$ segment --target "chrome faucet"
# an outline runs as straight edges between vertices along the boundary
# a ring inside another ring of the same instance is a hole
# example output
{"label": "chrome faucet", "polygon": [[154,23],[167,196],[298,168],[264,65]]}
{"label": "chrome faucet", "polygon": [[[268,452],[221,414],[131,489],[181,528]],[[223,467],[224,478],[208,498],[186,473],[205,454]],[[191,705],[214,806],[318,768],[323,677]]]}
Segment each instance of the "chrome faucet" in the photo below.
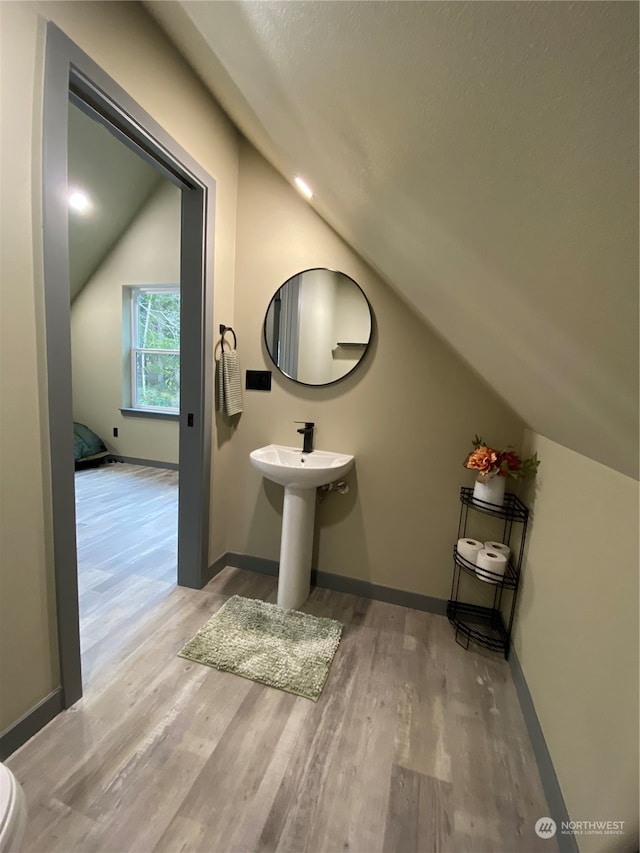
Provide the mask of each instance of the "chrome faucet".
{"label": "chrome faucet", "polygon": [[315,424],[312,422],[300,422],[296,421],[295,423],[304,423],[304,427],[297,430],[297,432],[303,435],[303,453],[311,453],[313,450],[313,437]]}

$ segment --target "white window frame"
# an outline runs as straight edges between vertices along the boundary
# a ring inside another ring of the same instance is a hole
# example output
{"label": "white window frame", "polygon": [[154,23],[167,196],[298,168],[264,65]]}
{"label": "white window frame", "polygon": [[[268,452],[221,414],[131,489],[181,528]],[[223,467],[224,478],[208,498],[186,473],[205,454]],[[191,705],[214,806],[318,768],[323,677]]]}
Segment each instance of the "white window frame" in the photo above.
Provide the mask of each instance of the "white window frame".
{"label": "white window frame", "polygon": [[126,287],[129,295],[130,306],[129,319],[129,353],[130,371],[129,384],[130,408],[136,411],[145,412],[157,412],[171,414],[179,414],[179,407],[143,406],[136,403],[137,395],[136,365],[138,353],[176,354],[180,357],[180,350],[158,349],[145,348],[137,346],[138,324],[138,298],[141,293],[161,293],[165,295],[174,293],[180,296],[180,285],[130,285]]}

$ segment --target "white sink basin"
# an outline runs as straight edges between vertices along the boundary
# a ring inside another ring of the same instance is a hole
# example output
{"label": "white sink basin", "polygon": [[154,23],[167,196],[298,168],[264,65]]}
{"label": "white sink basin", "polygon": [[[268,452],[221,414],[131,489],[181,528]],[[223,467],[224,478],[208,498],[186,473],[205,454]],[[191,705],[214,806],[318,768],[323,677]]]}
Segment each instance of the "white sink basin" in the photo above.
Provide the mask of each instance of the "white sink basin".
{"label": "white sink basin", "polygon": [[285,487],[314,489],[338,480],[351,469],[355,458],[351,455],[317,450],[304,454],[300,449],[272,444],[250,452],[250,463],[268,479]]}
{"label": "white sink basin", "polygon": [[274,445],[269,445],[250,452],[250,462],[265,478],[284,486],[283,518],[278,579],[277,604],[283,608],[298,609],[309,596],[314,522],[316,503],[316,489],[339,479],[350,470],[354,462],[352,455],[316,450],[306,454],[297,448]]}

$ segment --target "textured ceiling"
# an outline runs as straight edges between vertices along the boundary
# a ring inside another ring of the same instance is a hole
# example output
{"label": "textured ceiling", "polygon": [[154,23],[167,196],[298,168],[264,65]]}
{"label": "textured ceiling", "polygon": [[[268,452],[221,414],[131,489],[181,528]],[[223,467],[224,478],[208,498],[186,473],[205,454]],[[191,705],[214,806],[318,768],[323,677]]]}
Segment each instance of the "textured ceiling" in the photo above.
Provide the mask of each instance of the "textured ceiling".
{"label": "textured ceiling", "polygon": [[316,191],[313,206],[535,430],[557,442],[636,478],[638,473],[638,4],[621,2],[150,2],[145,3],[242,131],[287,179],[300,173]]}

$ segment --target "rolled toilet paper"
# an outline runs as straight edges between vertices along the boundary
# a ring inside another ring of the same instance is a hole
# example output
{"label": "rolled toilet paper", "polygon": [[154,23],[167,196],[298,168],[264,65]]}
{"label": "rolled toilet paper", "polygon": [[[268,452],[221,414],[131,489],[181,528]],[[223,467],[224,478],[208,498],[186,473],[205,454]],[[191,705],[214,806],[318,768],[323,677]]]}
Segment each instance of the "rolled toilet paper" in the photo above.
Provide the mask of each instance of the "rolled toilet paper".
{"label": "rolled toilet paper", "polygon": [[497,551],[504,554],[508,561],[511,554],[511,550],[508,546],[503,543],[495,541],[488,541],[484,543],[484,548],[490,550]]}
{"label": "rolled toilet paper", "polygon": [[475,565],[477,554],[485,547],[483,543],[474,539],[465,537],[458,540],[457,545],[457,553],[462,557]]}
{"label": "rolled toilet paper", "polygon": [[485,582],[497,584],[499,579],[494,576],[503,576],[505,572],[507,564],[507,557],[503,554],[495,550],[484,548],[478,552],[476,559],[476,575]]}

